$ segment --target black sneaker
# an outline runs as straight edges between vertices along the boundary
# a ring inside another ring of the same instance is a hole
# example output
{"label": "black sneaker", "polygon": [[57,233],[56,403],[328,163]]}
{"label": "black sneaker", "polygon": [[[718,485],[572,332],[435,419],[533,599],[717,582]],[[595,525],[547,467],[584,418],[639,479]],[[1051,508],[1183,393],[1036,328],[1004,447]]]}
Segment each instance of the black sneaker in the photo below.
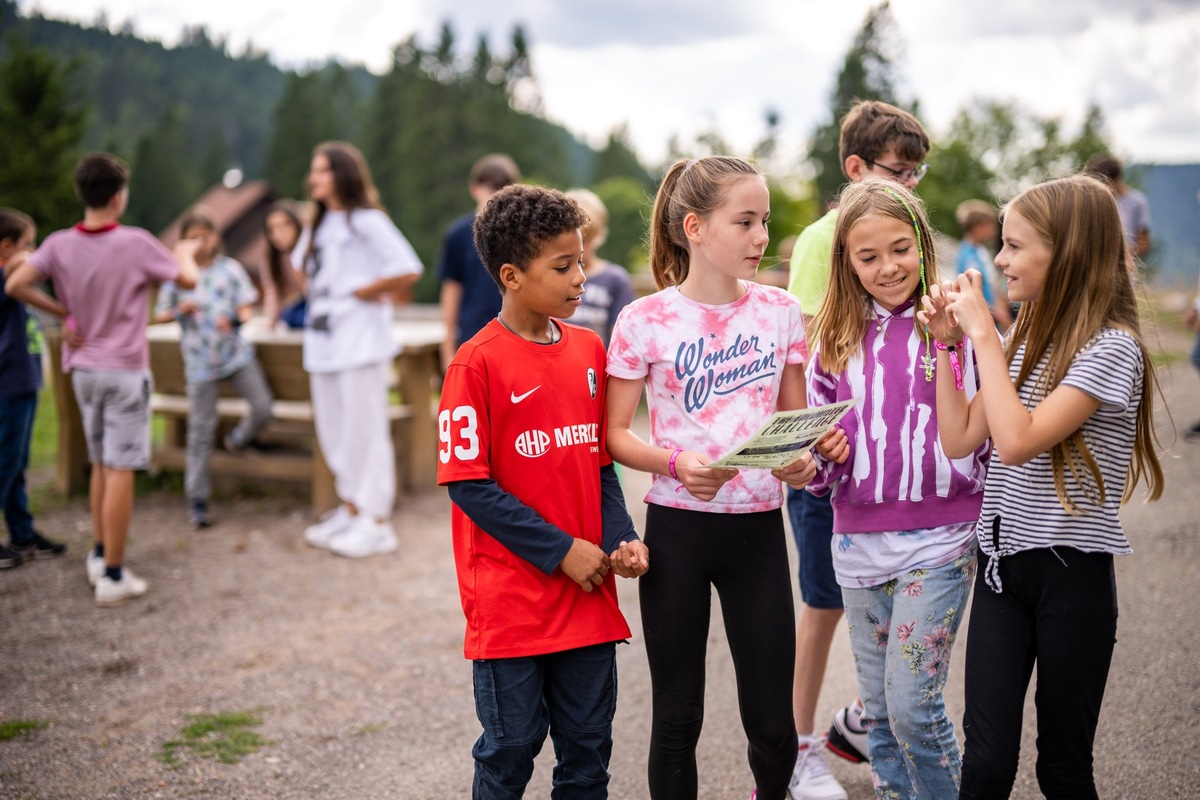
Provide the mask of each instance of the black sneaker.
{"label": "black sneaker", "polygon": [[190,502],[189,506],[188,521],[195,529],[202,529],[210,527],[211,521],[208,515],[208,509],[207,502],[202,500],[195,500]]}
{"label": "black sneaker", "polygon": [[66,544],[47,539],[34,530],[31,540],[25,543],[11,544],[11,549],[19,554],[26,560],[39,560],[52,558],[63,555],[67,550]]}
{"label": "black sneaker", "polygon": [[18,566],[23,560],[22,554],[4,545],[0,545],[0,569],[6,569]]}

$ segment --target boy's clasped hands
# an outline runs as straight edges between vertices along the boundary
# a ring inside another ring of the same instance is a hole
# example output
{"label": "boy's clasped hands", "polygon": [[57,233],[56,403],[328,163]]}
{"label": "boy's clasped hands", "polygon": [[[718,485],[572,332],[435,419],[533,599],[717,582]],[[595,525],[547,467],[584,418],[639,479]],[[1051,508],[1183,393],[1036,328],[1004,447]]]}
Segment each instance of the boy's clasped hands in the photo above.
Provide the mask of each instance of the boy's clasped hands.
{"label": "boy's clasped hands", "polygon": [[635,578],[645,574],[649,567],[649,550],[641,540],[623,542],[610,554],[606,555],[600,547],[583,539],[575,538],[571,548],[560,564],[560,568],[586,592],[591,592],[593,588],[602,584],[605,576],[613,572],[622,577]]}

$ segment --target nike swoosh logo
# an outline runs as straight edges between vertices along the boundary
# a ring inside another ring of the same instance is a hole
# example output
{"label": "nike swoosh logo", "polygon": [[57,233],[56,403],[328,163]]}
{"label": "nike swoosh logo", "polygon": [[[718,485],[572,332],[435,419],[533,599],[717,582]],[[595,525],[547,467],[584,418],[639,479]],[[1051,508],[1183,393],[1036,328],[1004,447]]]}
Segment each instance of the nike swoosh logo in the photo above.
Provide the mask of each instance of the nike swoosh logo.
{"label": "nike swoosh logo", "polygon": [[512,403],[516,404],[521,402],[540,388],[540,384],[532,389],[518,396],[515,392],[511,392],[510,398]]}

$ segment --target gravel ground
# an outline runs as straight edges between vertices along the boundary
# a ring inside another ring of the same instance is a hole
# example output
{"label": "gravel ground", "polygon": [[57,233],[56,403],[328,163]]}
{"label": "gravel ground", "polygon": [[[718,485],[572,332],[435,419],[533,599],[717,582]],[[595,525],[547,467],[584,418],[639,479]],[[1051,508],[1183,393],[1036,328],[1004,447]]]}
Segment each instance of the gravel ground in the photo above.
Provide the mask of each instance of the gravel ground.
{"label": "gravel ground", "polygon": [[[402,543],[399,554],[357,562],[305,547],[299,532],[309,520],[305,498],[280,492],[266,497],[227,493],[215,503],[220,524],[204,533],[187,529],[182,499],[165,490],[138,497],[127,562],[151,585],[148,596],[116,609],[97,609],[84,577],[83,556],[90,538],[86,502],[76,498],[39,513],[40,528],[71,543],[68,556],[0,572],[0,721],[34,719],[44,727],[0,744],[0,798],[316,798],[327,799],[468,797],[472,746],[477,733],[449,535],[449,503],[442,489],[404,498],[394,520]],[[1187,586],[1197,579],[1200,443],[1178,442],[1167,462],[1168,495],[1154,506],[1131,504],[1124,517],[1136,554],[1117,560],[1122,607],[1120,636],[1096,750],[1102,797],[1196,798],[1200,777],[1196,720],[1200,718],[1200,640]],[[752,788],[723,630],[714,614],[705,730],[700,749],[702,798],[746,798]],[[633,581],[622,581],[620,596],[636,636],[619,651],[621,691],[615,730],[611,792],[614,798],[646,797],[644,766],[649,730],[649,688]],[[164,742],[178,737],[190,714],[252,711],[271,744],[231,765],[181,752],[177,769],[160,762]],[[828,718],[855,693],[845,632],[836,638],[818,718]],[[1182,429],[1200,412],[1195,375],[1184,360],[1165,372],[1164,383]],[[831,765],[854,799],[872,796],[868,769],[838,761]],[[1034,723],[1029,705],[1024,759],[1015,797],[1038,797],[1032,767]],[[961,715],[963,639],[958,646],[948,696],[956,721]],[[540,759],[529,796],[548,797],[552,754],[549,746]],[[627,474],[627,494],[640,525],[644,480]]]}

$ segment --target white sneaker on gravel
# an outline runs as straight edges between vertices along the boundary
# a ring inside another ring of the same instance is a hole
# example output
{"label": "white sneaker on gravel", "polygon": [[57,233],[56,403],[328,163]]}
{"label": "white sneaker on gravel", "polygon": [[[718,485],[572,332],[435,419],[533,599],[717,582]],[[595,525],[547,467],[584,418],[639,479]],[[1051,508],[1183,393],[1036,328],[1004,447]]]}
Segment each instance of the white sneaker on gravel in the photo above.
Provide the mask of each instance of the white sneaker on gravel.
{"label": "white sneaker on gravel", "polygon": [[316,523],[306,528],[304,532],[305,541],[311,546],[321,548],[329,548],[332,539],[349,528],[355,521],[355,517],[351,515],[347,507],[343,504],[328,512]]}
{"label": "white sneaker on gravel", "polygon": [[87,579],[90,585],[95,587],[100,577],[104,575],[105,569],[105,562],[103,557],[95,554],[94,548],[89,548],[87,553],[85,562]]}
{"label": "white sneaker on gravel", "polygon": [[377,521],[361,512],[351,526],[334,537],[329,545],[329,549],[337,555],[352,558],[360,558],[394,552],[399,546],[390,520]]}
{"label": "white sneaker on gravel", "polygon": [[122,578],[118,581],[103,574],[97,579],[95,591],[95,603],[100,606],[113,606],[121,604],[128,600],[145,594],[148,588],[147,582],[137,577],[127,567],[122,569]]}
{"label": "white sneaker on gravel", "polygon": [[792,778],[789,784],[789,792],[792,800],[847,800],[848,794],[830,771],[824,759],[822,752],[825,742],[823,738],[802,737]]}

